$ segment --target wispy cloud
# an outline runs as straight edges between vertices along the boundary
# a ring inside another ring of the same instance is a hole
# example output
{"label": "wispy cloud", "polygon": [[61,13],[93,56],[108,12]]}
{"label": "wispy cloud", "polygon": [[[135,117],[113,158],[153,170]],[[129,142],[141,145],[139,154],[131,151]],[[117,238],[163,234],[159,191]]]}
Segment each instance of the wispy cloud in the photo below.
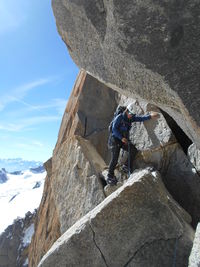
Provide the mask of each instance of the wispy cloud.
{"label": "wispy cloud", "polygon": [[56,98],[51,100],[51,103],[46,104],[44,105],[32,106],[32,110],[44,110],[53,108],[57,110],[58,114],[64,115],[63,114],[63,113],[67,103],[67,100],[66,99]]}
{"label": "wispy cloud", "polygon": [[18,132],[26,130],[30,127],[35,126],[33,125],[38,125],[42,123],[42,124],[50,122],[60,121],[61,120],[60,116],[40,116],[36,117],[33,117],[25,119],[20,120],[15,123],[1,123],[0,126],[0,130],[2,130],[10,132]]}
{"label": "wispy cloud", "polygon": [[[51,82],[53,81],[53,78],[50,77],[50,78],[39,79],[29,83],[24,84],[18,87],[17,87],[7,91],[9,91],[9,94],[3,95],[0,96],[0,111],[1,111],[9,104],[13,102],[23,102],[24,104],[26,103],[21,100],[28,94],[29,91],[33,90],[33,89],[41,86]],[[31,106],[30,104],[29,106]]]}
{"label": "wispy cloud", "polygon": [[17,132],[21,130],[23,128],[19,125],[10,123],[1,123],[0,126],[0,130],[11,132]]}
{"label": "wispy cloud", "polygon": [[32,82],[24,84],[12,90],[14,94],[17,94],[18,98],[24,97],[25,94],[34,88],[44,85],[52,81],[54,79],[51,77],[49,78],[45,78],[36,80]]}
{"label": "wispy cloud", "polygon": [[55,98],[57,99],[52,99],[49,103],[38,105],[34,105],[27,102],[23,100],[17,99],[16,98],[16,102],[18,102],[25,106],[24,107],[15,111],[11,111],[7,112],[7,115],[13,117],[22,116],[31,112],[38,112],[41,114],[49,116],[49,112],[62,116],[64,112],[67,102],[67,100],[62,98]]}
{"label": "wispy cloud", "polygon": [[49,109],[54,108],[56,109],[58,113],[62,115],[65,108],[67,102],[66,99],[56,98],[57,99],[52,99],[51,103],[49,103],[42,105],[33,105],[21,100],[19,102],[23,104],[27,107],[27,109],[31,111],[35,110],[42,111],[40,110],[45,110]]}

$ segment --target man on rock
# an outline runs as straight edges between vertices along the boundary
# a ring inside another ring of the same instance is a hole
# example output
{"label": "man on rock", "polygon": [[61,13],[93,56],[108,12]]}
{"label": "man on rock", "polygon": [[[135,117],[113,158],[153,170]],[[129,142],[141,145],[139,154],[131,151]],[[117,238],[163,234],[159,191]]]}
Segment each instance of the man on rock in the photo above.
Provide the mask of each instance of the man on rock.
{"label": "man on rock", "polygon": [[[109,166],[107,181],[107,183],[111,185],[115,185],[117,184],[117,180],[114,174],[114,171],[118,161],[120,150],[121,148],[129,152],[129,166],[126,166],[127,170],[131,173],[132,173],[132,165],[134,157],[134,151],[136,150],[134,146],[129,140],[129,132],[131,128],[131,124],[134,122],[141,122],[152,119],[152,118],[156,118],[160,115],[156,112],[151,112],[150,114],[144,115],[138,115],[134,114],[134,108],[135,108],[134,104],[129,104],[124,112],[115,117],[112,124],[111,146],[111,160]],[[127,164],[125,165],[128,165],[128,161]]]}

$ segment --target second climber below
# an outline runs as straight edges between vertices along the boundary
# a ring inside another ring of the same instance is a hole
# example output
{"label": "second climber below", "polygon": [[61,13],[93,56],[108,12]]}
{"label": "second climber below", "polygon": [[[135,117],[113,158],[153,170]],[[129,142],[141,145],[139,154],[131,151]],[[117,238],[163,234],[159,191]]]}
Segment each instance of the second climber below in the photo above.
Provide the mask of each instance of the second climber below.
{"label": "second climber below", "polygon": [[135,148],[133,144],[129,142],[129,132],[131,128],[131,124],[134,122],[141,122],[152,119],[152,118],[156,118],[160,115],[156,112],[153,112],[153,111],[148,114],[144,115],[138,115],[134,114],[135,107],[134,104],[129,104],[123,113],[122,113],[115,117],[112,123],[112,130],[110,144],[111,142],[111,159],[109,165],[108,175],[107,179],[107,183],[111,185],[115,185],[117,184],[117,180],[114,174],[114,171],[118,161],[120,150],[121,148],[129,152],[128,158],[129,157],[130,166],[125,166],[129,169],[129,173],[132,173],[133,169],[132,162],[133,164],[134,154]]}

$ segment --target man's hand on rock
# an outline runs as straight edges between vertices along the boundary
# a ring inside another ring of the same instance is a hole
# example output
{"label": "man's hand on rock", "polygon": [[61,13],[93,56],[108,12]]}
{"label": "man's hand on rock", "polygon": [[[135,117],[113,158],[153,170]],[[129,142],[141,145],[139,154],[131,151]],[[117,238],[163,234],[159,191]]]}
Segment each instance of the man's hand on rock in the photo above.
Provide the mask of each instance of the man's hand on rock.
{"label": "man's hand on rock", "polygon": [[157,112],[151,111],[150,114],[152,119],[157,119],[159,117],[159,113]]}
{"label": "man's hand on rock", "polygon": [[122,138],[121,141],[125,144],[129,143],[127,142],[129,141],[125,138]]}

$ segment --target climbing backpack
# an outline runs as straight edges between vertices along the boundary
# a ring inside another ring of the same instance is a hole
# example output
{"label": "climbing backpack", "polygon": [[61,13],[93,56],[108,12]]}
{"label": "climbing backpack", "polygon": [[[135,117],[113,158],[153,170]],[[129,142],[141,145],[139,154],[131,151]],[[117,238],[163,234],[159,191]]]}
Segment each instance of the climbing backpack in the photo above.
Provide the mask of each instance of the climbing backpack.
{"label": "climbing backpack", "polygon": [[109,125],[108,130],[109,128],[109,133],[112,133],[112,128],[114,119],[120,114],[122,114],[126,109],[126,107],[124,106],[118,106],[115,112],[112,120]]}

